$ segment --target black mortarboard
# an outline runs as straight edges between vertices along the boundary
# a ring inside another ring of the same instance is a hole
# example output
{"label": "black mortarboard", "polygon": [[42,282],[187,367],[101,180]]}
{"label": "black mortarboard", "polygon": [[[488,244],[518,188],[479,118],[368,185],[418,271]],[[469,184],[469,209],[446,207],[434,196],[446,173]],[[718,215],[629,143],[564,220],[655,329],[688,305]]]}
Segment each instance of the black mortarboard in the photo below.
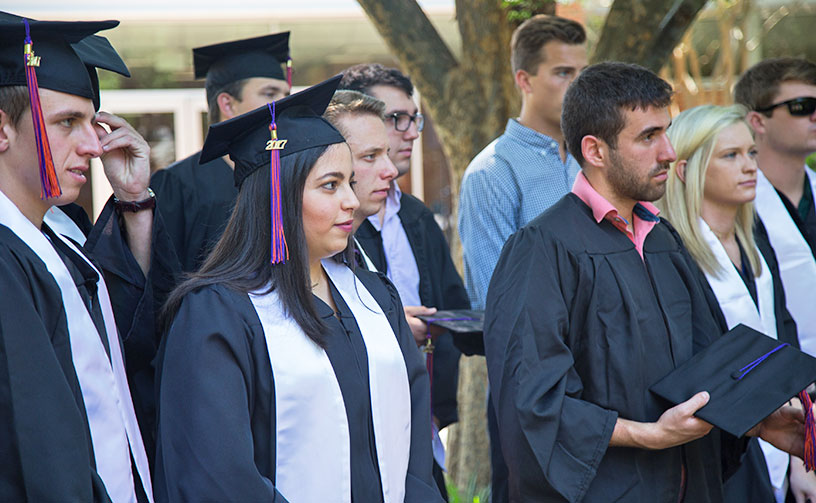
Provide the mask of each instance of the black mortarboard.
{"label": "black mortarboard", "polygon": [[740,324],[651,387],[653,392],[675,404],[684,402],[700,391],[707,391],[710,395],[710,401],[697,412],[696,416],[739,438],[790,399],[798,394],[816,379],[816,359],[795,348]]}
{"label": "black mortarboard", "polygon": [[227,154],[235,164],[234,173],[235,184],[239,188],[248,175],[261,168],[271,169],[272,190],[271,205],[273,243],[272,247],[273,263],[284,262],[285,248],[280,210],[280,158],[311,148],[345,142],[343,136],[322,115],[331,99],[341,79],[339,75],[300,92],[241,115],[210,126],[198,162],[205,163]]}
{"label": "black mortarboard", "polygon": [[[118,21],[85,21],[73,22],[29,20],[3,11],[0,15],[0,87],[11,86],[27,86],[39,164],[43,199],[61,195],[61,189],[54,169],[39,97],[39,87],[66,93],[98,101],[98,82],[90,67],[109,67],[115,70],[122,61],[111,63],[104,58],[114,52],[111,46],[109,51],[97,42],[86,46],[81,41],[99,31],[109,29],[119,25]],[[89,50],[96,45],[101,46],[99,51]],[[77,51],[76,44],[81,46]]]}
{"label": "black mortarboard", "polygon": [[[208,88],[219,89],[235,81],[255,77],[264,77],[285,80],[291,85],[291,61],[289,51],[289,31],[270,35],[210,45],[193,49],[194,74],[197,79],[206,77]],[[282,65],[287,65],[286,73],[282,70]]]}
{"label": "black mortarboard", "polygon": [[457,348],[467,356],[476,354],[485,355],[483,335],[484,310],[477,310],[461,309],[459,310],[448,310],[438,311],[431,315],[421,315],[417,317],[429,325],[439,326],[449,331]]}
{"label": "black mortarboard", "polygon": [[[39,87],[93,99],[96,93],[84,61],[79,53],[85,51],[76,49],[75,44],[99,31],[113,28],[119,25],[119,21],[84,21],[72,22],[28,20],[29,32],[35,56],[39,58],[39,66],[35,66],[36,78]],[[5,12],[0,17],[0,86],[27,86],[26,65],[23,51],[27,34],[24,19]],[[111,47],[110,53],[100,51],[88,64],[117,71],[118,63],[107,64],[102,56],[116,54]]]}
{"label": "black mortarboard", "polygon": [[91,35],[72,45],[77,54],[85,64],[89,75],[94,93],[93,101],[95,109],[98,110],[100,105],[100,97],[99,82],[96,68],[100,68],[117,73],[126,77],[131,77],[130,73],[126,65],[119,55],[106,38],[98,35]]}

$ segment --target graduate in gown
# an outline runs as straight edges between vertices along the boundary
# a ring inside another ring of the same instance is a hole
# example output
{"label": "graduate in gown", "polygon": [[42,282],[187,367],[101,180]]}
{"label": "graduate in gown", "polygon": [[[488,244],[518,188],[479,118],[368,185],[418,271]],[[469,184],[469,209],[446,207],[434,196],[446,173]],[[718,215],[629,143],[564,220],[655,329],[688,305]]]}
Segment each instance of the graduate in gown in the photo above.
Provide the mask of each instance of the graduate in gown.
{"label": "graduate in gown", "polygon": [[336,78],[211,128],[202,153],[202,161],[229,153],[236,165],[235,178],[240,194],[226,231],[200,270],[171,295],[167,311],[174,317],[160,355],[158,445],[156,495],[159,501],[383,502],[441,502],[431,474],[429,379],[406,321],[396,289],[381,275],[353,269],[350,241],[353,212],[359,204],[352,190],[351,154],[340,133],[320,117],[340,79]]}
{"label": "graduate in gown", "polygon": [[[721,502],[723,479],[739,461],[745,441],[731,437],[692,415],[710,399],[704,390],[675,407],[650,392],[649,388],[721,334],[700,286],[697,269],[674,230],[656,216],[657,209],[649,201],[662,197],[668,165],[676,157],[665,132],[669,124],[670,86],[648,70],[624,63],[601,63],[586,68],[571,85],[564,98],[562,124],[569,149],[582,167],[571,192],[509,239],[503,250],[488,289],[484,334],[491,396],[496,407],[502,450],[508,465],[510,501],[709,502]],[[756,431],[765,436],[785,422],[776,412]],[[786,439],[800,444],[802,437]]]}
{"label": "graduate in gown", "polygon": [[785,291],[788,310],[797,324],[800,347],[805,352],[816,356],[816,309],[813,309],[812,292],[816,277],[816,175],[806,164],[807,157],[816,152],[816,135],[814,129],[816,114],[816,63],[804,58],[769,58],[754,65],[744,73],[734,87],[734,101],[748,107],[746,119],[753,130],[757,147],[757,161],[759,168],[754,205],[759,216],[765,222],[770,241],[779,260],[780,274]]}
{"label": "graduate in gown", "polygon": [[[84,253],[92,258],[104,276],[112,305],[117,329],[123,340],[126,371],[136,414],[139,422],[150,464],[155,456],[155,370],[153,364],[162,330],[156,321],[163,305],[181,273],[180,265],[167,229],[159,212],[154,210],[150,232],[149,269],[145,271],[128,246],[129,239],[144,243],[144,236],[130,235],[113,198],[109,198],[96,222],[92,223],[84,209],[76,203],[50,207],[42,220],[51,230],[68,238],[75,244],[83,247]],[[100,107],[100,94],[96,67],[130,76],[128,69],[108,40],[102,36],[92,35],[71,45],[87,68],[93,88],[93,102],[96,109]],[[151,209],[145,206],[140,212]]]}
{"label": "graduate in gown", "polygon": [[[753,205],[757,179],[756,150],[750,130],[744,120],[746,110],[742,107],[701,106],[686,111],[675,117],[668,133],[677,153],[677,159],[669,173],[666,194],[658,203],[664,215],[673,225],[703,273],[703,288],[713,299],[712,308],[723,333],[741,323],[798,348],[796,325],[787,310],[776,257],[771,247],[763,223],[759,221],[754,235],[755,214]],[[752,439],[741,468],[725,484],[726,501],[763,503],[771,501],[784,502],[788,487],[798,502],[816,498],[816,475],[805,472],[802,460],[791,456],[760,439]]]}
{"label": "graduate in gown", "polygon": [[[196,271],[222,234],[234,206],[238,191],[233,182],[233,164],[227,157],[219,157],[200,163],[200,151],[153,174],[151,183],[159,202],[159,210],[166,223],[184,272]],[[284,70],[283,65],[289,66],[289,31],[275,34],[215,44],[193,49],[193,58],[195,78],[207,78],[205,84],[211,124],[232,118],[289,94],[291,86],[290,72]]]}
{"label": "graduate in gown", "polygon": [[[80,191],[91,158],[101,156],[116,198],[108,204],[122,219],[108,217],[97,243],[129,260],[140,276],[149,270],[153,211],[121,213],[123,207],[148,207],[149,146],[123,119],[95,110],[98,86],[96,67],[111,68],[106,63],[87,60],[76,45],[97,31],[116,27],[116,21],[65,23],[27,20],[0,12],[0,170],[0,277],[3,283],[0,316],[0,396],[4,405],[0,411],[0,501],[152,501],[152,492],[148,461],[126,378],[122,345],[114,314],[114,304],[98,263],[90,259],[86,249],[43,220],[50,207],[74,202]],[[150,293],[143,292],[130,298],[151,303]],[[110,134],[100,124],[109,125]]]}

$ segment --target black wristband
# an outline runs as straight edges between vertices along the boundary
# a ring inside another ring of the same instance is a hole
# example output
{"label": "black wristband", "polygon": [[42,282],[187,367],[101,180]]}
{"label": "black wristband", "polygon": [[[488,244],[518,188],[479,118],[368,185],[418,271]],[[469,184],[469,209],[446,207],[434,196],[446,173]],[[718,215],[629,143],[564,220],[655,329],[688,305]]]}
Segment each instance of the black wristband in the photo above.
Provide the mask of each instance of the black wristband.
{"label": "black wristband", "polygon": [[118,212],[138,212],[144,210],[156,208],[156,199],[155,194],[152,189],[148,188],[149,197],[145,200],[132,202],[133,201],[122,201],[114,196],[113,203],[114,201],[114,206]]}

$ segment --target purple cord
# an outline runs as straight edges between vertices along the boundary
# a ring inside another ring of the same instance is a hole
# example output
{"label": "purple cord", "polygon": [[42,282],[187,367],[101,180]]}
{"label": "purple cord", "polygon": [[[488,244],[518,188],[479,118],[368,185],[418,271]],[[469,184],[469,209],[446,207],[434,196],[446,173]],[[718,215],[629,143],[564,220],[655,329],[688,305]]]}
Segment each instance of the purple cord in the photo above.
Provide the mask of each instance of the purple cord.
{"label": "purple cord", "polygon": [[778,346],[764,355],[758,358],[744,367],[737,372],[741,373],[735,378],[740,381],[746,375],[771,355],[784,347],[790,345],[787,343],[783,343]]}

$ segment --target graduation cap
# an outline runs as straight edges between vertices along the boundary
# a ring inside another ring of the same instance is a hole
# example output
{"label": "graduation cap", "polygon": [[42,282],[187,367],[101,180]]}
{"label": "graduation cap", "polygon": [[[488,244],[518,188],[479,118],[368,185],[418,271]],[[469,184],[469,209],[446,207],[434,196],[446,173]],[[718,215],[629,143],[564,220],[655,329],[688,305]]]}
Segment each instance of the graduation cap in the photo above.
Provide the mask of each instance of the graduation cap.
{"label": "graduation cap", "polygon": [[331,99],[341,79],[339,75],[312,87],[241,115],[210,126],[199,160],[202,164],[227,154],[235,164],[234,175],[235,184],[239,188],[248,175],[261,168],[270,169],[271,189],[270,199],[272,223],[272,264],[284,262],[288,256],[288,251],[283,233],[280,192],[280,158],[311,148],[346,142],[343,137],[322,115]]}
{"label": "graduation cap", "polygon": [[459,309],[461,310],[446,310],[438,311],[431,315],[421,315],[417,317],[429,325],[439,326],[449,331],[456,347],[467,356],[485,354],[483,334],[484,310]]}
{"label": "graduation cap", "polygon": [[816,379],[816,359],[789,345],[740,324],[719,338],[705,349],[651,387],[651,391],[675,404],[684,402],[700,391],[709,391],[710,401],[694,414],[700,418],[739,438],[798,393],[806,412],[805,462],[810,462],[809,469],[813,469],[815,430],[811,401],[804,389]]}
{"label": "graduation cap", "polygon": [[126,65],[119,55],[106,38],[98,35],[91,35],[72,45],[77,54],[86,66],[94,93],[93,100],[95,110],[98,110],[100,105],[100,96],[99,81],[97,72],[97,68],[108,70],[127,77],[131,75]]}
{"label": "graduation cap", "polygon": [[[208,88],[219,89],[232,82],[253,77],[263,77],[286,80],[290,87],[292,65],[289,48],[289,31],[270,35],[210,45],[193,49],[194,74],[196,79],[207,77],[206,84]],[[280,67],[286,64],[286,74]]]}
{"label": "graduation cap", "polygon": [[[3,11],[0,15],[0,86],[26,86],[28,90],[38,156],[42,189],[41,196],[44,199],[61,195],[61,189],[54,169],[39,97],[39,87],[92,99],[98,98],[98,82],[91,77],[90,67],[111,67],[115,72],[119,65],[104,63],[102,56],[110,52],[102,51],[93,55],[85,48],[76,49],[75,45],[98,31],[115,28],[119,21],[88,21],[70,22],[29,20]],[[80,52],[90,58],[87,62],[82,59]]]}

